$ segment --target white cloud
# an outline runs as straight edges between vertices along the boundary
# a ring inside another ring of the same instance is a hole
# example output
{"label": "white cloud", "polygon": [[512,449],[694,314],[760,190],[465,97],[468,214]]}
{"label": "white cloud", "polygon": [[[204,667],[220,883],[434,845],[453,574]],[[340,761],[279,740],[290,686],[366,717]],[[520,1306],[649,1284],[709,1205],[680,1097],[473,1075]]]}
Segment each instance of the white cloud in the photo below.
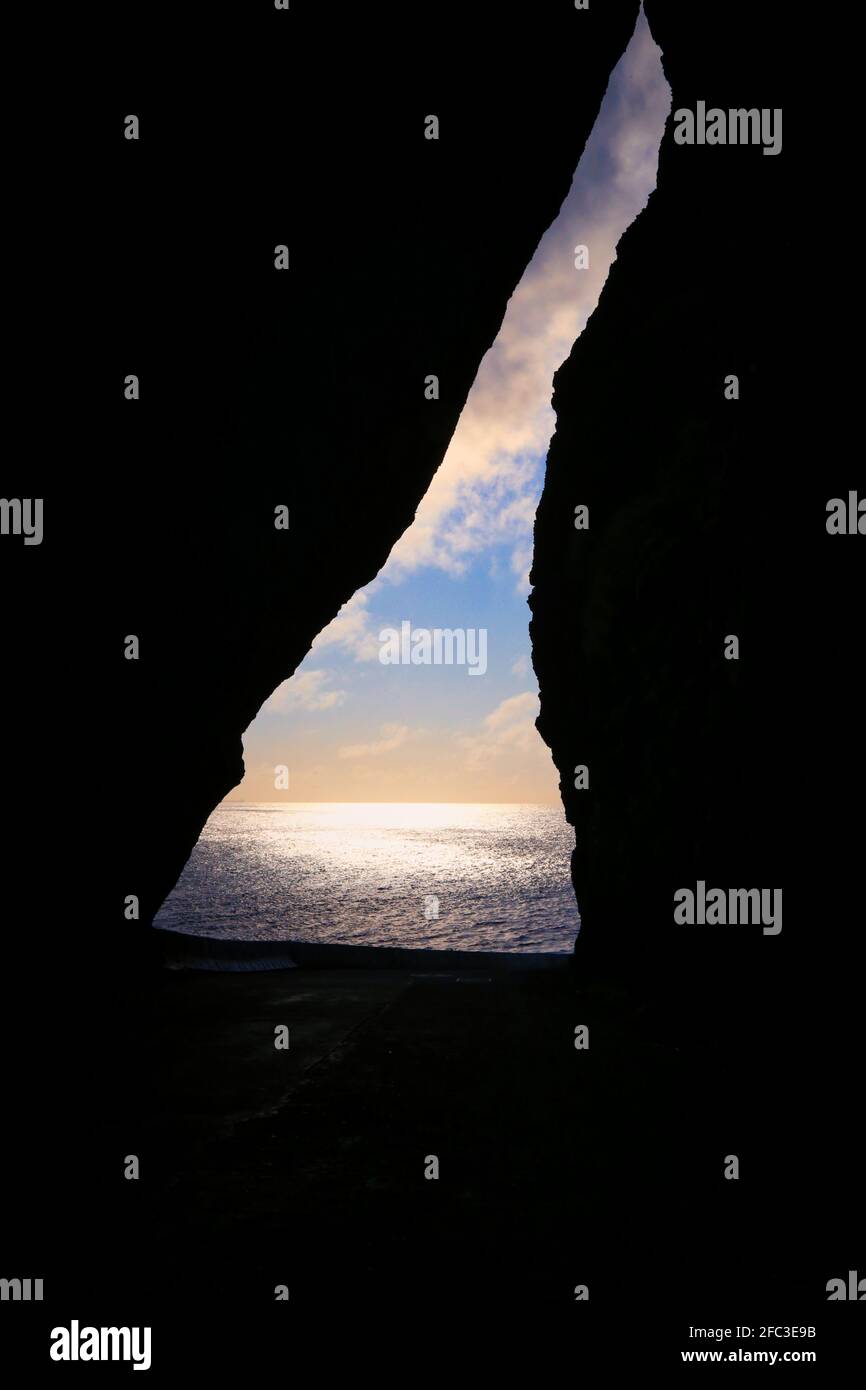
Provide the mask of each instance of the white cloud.
{"label": "white cloud", "polygon": [[331,647],[337,647],[354,657],[356,661],[370,661],[378,659],[381,645],[377,636],[382,624],[378,620],[374,623],[368,608],[370,598],[375,591],[376,580],[363,590],[356,592],[335,617],[314,639],[311,650],[316,651]]}
{"label": "white cloud", "polygon": [[341,689],[324,689],[332,677],[326,671],[318,669],[297,672],[274,691],[262,708],[263,713],[286,713],[296,710],[310,711],[331,709],[343,704],[346,698],[346,691]]}
{"label": "white cloud", "polygon": [[537,693],[525,692],[504,700],[483,720],[481,730],[477,735],[461,737],[457,742],[467,751],[467,769],[477,773],[505,756],[524,758],[528,755],[547,761],[548,754],[534,725],[540,707]]}
{"label": "white cloud", "polygon": [[395,750],[403,745],[409,737],[409,730],[408,726],[396,724],[384,724],[380,726],[381,739],[372,742],[345,746],[338,749],[338,756],[343,759],[369,757],[375,757]]}

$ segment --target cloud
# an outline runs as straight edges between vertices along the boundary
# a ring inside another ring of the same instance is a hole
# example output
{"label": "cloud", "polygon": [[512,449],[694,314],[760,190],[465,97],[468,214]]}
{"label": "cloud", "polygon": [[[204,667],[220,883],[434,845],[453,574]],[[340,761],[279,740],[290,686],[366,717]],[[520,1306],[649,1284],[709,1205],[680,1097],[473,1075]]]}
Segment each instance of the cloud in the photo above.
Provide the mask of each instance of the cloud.
{"label": "cloud", "polygon": [[320,669],[297,672],[276,689],[262,708],[263,713],[286,713],[296,710],[310,711],[331,709],[343,704],[346,698],[346,691],[341,689],[324,689],[331,678],[329,673]]}
{"label": "cloud", "polygon": [[311,650],[316,651],[336,647],[353,656],[356,661],[370,661],[378,659],[381,645],[378,636],[381,624],[378,620],[374,623],[368,607],[371,596],[375,593],[376,580],[363,590],[356,592],[335,617],[314,639]]}
{"label": "cloud", "polygon": [[547,752],[535,727],[535,721],[539,708],[539,698],[536,692],[525,692],[503,700],[482,722],[481,730],[477,735],[461,737],[458,742],[467,752],[467,768],[474,772],[482,771],[504,756],[533,756],[547,760]]}
{"label": "cloud", "polygon": [[522,677],[529,674],[530,668],[529,655],[523,654],[516,659],[512,665],[511,670],[512,674]]}
{"label": "cloud", "polygon": [[382,724],[379,732],[384,736],[377,741],[341,747],[338,751],[338,757],[345,759],[352,758],[375,757],[395,750],[403,745],[409,737],[409,727],[405,725],[393,724]]}

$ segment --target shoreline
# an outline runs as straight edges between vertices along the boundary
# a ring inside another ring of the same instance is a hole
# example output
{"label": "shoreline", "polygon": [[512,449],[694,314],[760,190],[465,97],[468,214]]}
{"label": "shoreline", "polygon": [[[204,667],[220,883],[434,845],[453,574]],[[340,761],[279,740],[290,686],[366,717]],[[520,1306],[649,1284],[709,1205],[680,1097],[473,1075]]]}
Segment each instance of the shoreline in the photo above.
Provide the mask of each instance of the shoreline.
{"label": "shoreline", "polygon": [[347,944],[307,942],[292,940],[233,940],[179,932],[166,928],[155,928],[159,932],[162,963],[168,970],[251,971],[275,971],[302,967],[338,969],[395,970],[413,973],[451,973],[457,970],[488,970],[497,973],[505,972],[562,969],[572,960],[572,952],[497,952],[378,946],[355,946]]}

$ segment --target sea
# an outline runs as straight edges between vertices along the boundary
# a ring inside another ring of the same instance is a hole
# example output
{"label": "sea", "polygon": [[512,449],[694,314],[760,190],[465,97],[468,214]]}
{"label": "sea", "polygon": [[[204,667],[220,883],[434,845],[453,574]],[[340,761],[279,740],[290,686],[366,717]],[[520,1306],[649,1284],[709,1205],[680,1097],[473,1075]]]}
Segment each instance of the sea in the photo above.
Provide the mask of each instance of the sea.
{"label": "sea", "polygon": [[176,886],[155,918],[156,927],[217,938],[488,951],[571,952],[580,924],[569,871],[574,835],[559,807],[532,804],[226,803],[211,814]]}

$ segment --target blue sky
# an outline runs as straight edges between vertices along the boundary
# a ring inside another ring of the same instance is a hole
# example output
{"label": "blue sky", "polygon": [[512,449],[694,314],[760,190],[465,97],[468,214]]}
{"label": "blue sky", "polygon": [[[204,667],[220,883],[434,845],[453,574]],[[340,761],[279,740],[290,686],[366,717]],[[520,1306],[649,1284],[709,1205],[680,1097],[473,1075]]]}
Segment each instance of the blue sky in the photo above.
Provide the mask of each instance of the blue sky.
{"label": "blue sky", "polygon": [[[556,422],[550,406],[553,372],[567,356],[597,302],[620,237],[655,187],[658,148],[671,101],[657,49],[641,14],[633,39],[610,81],[598,120],[560,214],[543,239],[514,294],[495,344],[485,356],[447,454],[407,533],[397,543],[379,577],[353,597],[319,638],[295,674],[266,703],[244,737],[247,774],[229,801],[512,801],[554,803],[558,800],[556,772],[534,727],[538,693],[530,663],[527,598],[534,514],[543,484],[545,453]],[[382,665],[379,633],[406,620],[416,628],[487,629],[487,671],[471,677],[465,666]],[[274,790],[274,767],[289,767],[289,790]],[[589,268],[575,269],[575,247],[589,249]]]}

